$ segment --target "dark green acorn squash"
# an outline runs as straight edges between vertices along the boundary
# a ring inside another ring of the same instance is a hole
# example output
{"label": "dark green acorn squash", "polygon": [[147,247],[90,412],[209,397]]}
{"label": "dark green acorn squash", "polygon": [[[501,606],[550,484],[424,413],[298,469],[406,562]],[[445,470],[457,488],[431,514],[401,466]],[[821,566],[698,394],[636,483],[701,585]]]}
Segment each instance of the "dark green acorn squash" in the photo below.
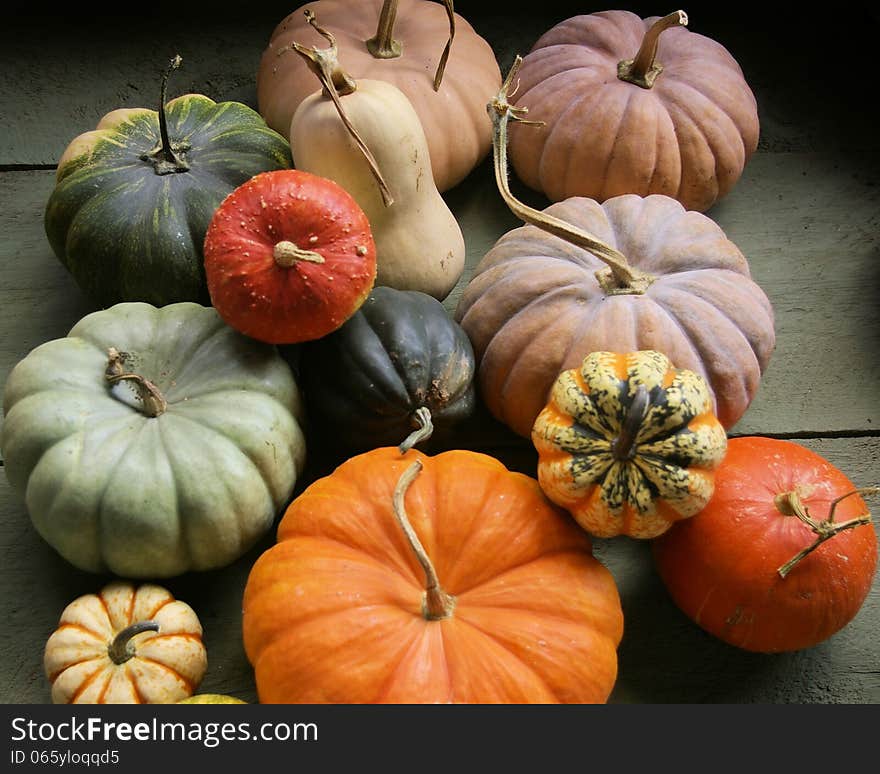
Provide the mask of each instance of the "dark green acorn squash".
{"label": "dark green acorn squash", "polygon": [[475,403],[475,358],[469,338],[437,299],[425,293],[376,286],[359,310],[335,332],[302,346],[299,352],[299,362],[312,430],[333,437],[333,445],[359,452],[382,446],[414,444],[433,433],[433,441],[442,441],[456,424],[473,415]]}
{"label": "dark green acorn squash", "polygon": [[86,295],[102,307],[125,301],[142,301],[158,306],[181,301],[210,304],[203,265],[203,240],[213,214],[226,195],[257,173],[292,166],[289,142],[267,126],[259,114],[241,102],[216,102],[201,94],[185,94],[165,103],[167,75],[181,63],[176,57],[163,78],[159,111],[140,108],[114,110],[103,117],[96,129],[78,136],[70,143],[59,161],[56,183],[46,206],[44,222],[50,246]]}

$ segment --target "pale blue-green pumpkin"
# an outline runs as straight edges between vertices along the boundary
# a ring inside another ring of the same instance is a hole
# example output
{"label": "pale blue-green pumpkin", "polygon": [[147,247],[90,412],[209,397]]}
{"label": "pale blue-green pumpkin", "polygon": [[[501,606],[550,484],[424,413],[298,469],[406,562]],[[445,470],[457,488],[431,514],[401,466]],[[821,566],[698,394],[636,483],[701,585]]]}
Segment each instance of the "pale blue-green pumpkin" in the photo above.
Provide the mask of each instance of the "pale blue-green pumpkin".
{"label": "pale blue-green pumpkin", "polygon": [[158,578],[226,566],[248,551],[270,528],[281,509],[287,505],[305,461],[301,394],[290,367],[274,347],[253,340],[228,327],[213,308],[186,301],[158,308],[142,302],[126,302],[85,316],[65,336],[37,346],[13,368],[5,385],[3,399],[4,422],[0,439],[6,474],[13,489],[23,497],[35,529],[61,556],[80,569],[131,578]]}

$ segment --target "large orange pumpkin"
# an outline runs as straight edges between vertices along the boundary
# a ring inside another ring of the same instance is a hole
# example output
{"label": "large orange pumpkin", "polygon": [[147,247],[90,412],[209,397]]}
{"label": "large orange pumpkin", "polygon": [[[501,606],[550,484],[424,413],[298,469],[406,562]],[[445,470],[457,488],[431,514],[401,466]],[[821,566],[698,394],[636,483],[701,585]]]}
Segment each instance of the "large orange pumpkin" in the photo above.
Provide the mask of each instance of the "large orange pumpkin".
{"label": "large orange pumpkin", "polygon": [[704,211],[734,186],[757,147],[759,124],[756,100],[737,61],[719,42],[684,28],[688,18],[680,11],[665,17],[643,19],[629,11],[617,10],[578,15],[563,21],[541,36],[523,61],[517,103],[528,106],[532,117],[545,123],[541,129],[518,127],[511,130],[511,160],[519,179],[557,201],[577,195],[602,201],[621,194],[663,194],[677,199],[688,209]]}
{"label": "large orange pumpkin", "polygon": [[[323,40],[310,25],[303,10],[311,10],[325,29],[334,34],[339,46],[339,57],[354,80],[369,79],[390,82],[406,95],[419,117],[426,135],[435,184],[441,193],[459,183],[487,154],[491,145],[491,126],[485,111],[486,97],[498,90],[502,77],[491,45],[463,18],[454,12],[454,37],[450,40],[449,4],[419,0],[315,0],[292,12],[277,25],[262,56],[257,75],[258,110],[269,126],[288,138],[293,115],[301,102],[318,89],[314,75],[300,57],[287,50],[294,41],[307,47],[325,45]],[[440,71],[439,87],[434,88]]]}
{"label": "large orange pumpkin", "polygon": [[291,504],[279,527],[278,542],[257,560],[248,578],[243,601],[243,635],[261,703],[600,703],[606,701],[615,683],[623,617],[616,585],[609,571],[593,557],[589,538],[566,514],[544,498],[535,479],[508,470],[492,456],[457,449],[432,457],[387,446],[349,459],[328,476],[316,481]]}

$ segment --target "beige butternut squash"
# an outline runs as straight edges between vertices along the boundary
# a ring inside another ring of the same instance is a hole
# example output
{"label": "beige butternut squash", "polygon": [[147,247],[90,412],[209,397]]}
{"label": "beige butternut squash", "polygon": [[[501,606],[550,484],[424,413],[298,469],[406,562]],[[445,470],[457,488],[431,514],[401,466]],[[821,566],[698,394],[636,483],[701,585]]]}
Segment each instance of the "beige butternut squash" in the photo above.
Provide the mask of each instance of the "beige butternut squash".
{"label": "beige butternut squash", "polygon": [[338,65],[334,36],[318,27],[310,15],[313,25],[331,42],[328,49],[305,48],[294,43],[294,50],[306,57],[324,87],[301,102],[292,118],[290,132],[294,167],[333,180],[347,190],[367,214],[377,249],[377,284],[401,290],[418,290],[441,300],[447,297],[463,273],[466,249],[461,228],[435,185],[426,137],[420,121],[408,98],[396,86],[384,81],[363,78],[355,83]]}

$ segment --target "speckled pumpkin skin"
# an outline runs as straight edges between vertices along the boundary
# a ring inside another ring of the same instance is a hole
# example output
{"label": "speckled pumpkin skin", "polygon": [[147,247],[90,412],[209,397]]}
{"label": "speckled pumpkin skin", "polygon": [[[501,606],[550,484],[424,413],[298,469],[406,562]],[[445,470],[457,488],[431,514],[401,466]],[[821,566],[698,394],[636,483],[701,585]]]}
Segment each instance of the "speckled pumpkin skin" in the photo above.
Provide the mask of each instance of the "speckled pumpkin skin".
{"label": "speckled pumpkin skin", "polygon": [[675,521],[695,515],[708,503],[714,489],[714,471],[726,454],[727,435],[714,413],[707,382],[696,372],[674,368],[667,357],[653,350],[630,353],[595,352],[585,358],[580,368],[562,372],[553,386],[550,400],[535,422],[531,438],[539,454],[538,481],[550,499],[570,511],[581,526],[595,537],[627,536],[648,539],[664,534]]}

